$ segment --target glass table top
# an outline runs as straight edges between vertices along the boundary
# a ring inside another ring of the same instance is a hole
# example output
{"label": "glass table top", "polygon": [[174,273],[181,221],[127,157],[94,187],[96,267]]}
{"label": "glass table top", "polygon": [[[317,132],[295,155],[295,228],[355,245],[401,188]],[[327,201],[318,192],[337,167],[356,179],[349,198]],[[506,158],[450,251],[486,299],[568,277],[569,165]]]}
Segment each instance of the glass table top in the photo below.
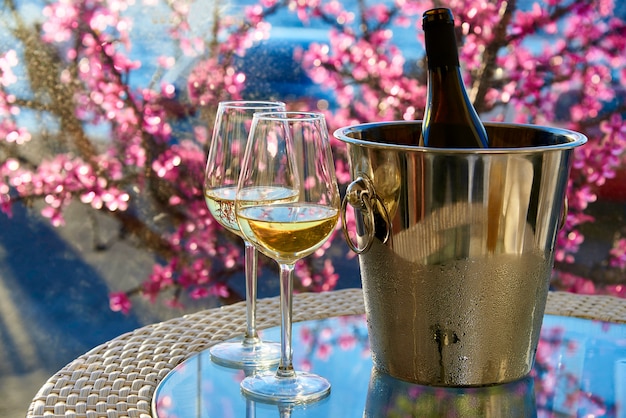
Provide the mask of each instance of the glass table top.
{"label": "glass table top", "polygon": [[[243,370],[227,368],[212,362],[207,350],[186,360],[169,373],[156,389],[153,401],[153,416],[161,418],[256,417],[403,417],[420,416],[597,417],[626,417],[626,324],[618,324],[567,317],[545,316],[534,369],[529,377],[506,385],[467,389],[436,388],[407,383],[373,371],[368,342],[365,316],[346,316],[293,324],[294,367],[298,370],[307,370],[323,375],[331,382],[331,394],[321,401],[280,410],[278,406],[251,401],[241,394],[238,383],[247,375]],[[264,339],[278,341],[280,329],[272,328],[261,333]]]}

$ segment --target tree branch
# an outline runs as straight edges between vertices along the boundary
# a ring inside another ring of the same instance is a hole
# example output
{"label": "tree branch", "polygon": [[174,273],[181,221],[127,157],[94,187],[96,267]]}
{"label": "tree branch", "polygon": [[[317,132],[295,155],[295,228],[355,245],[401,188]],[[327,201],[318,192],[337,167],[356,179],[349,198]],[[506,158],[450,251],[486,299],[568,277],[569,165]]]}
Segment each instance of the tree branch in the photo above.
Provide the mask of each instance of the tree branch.
{"label": "tree branch", "polygon": [[504,3],[499,12],[500,19],[494,31],[494,39],[487,45],[482,58],[482,64],[478,72],[470,93],[470,97],[476,110],[480,114],[486,110],[485,98],[488,91],[491,86],[494,73],[497,66],[496,61],[499,50],[507,45],[508,41],[506,35],[506,30],[511,20],[512,15],[516,8],[516,0],[510,0]]}

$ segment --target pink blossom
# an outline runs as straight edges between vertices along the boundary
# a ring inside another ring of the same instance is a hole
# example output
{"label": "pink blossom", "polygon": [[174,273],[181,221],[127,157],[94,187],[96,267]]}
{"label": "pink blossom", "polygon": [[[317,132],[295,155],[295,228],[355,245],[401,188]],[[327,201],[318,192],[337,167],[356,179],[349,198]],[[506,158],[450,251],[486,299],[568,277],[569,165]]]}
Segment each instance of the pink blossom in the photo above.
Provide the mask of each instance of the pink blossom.
{"label": "pink blossom", "polygon": [[626,238],[620,238],[614,245],[614,247],[610,251],[610,266],[615,267],[622,269],[626,269]]}
{"label": "pink blossom", "polygon": [[317,353],[317,357],[323,361],[327,361],[331,355],[333,351],[332,349],[332,345],[324,343],[320,343],[317,348],[316,355]]}
{"label": "pink blossom", "polygon": [[343,334],[339,336],[339,345],[342,350],[350,350],[354,348],[356,346],[357,340],[353,334]]}
{"label": "pink blossom", "polygon": [[[295,59],[314,81],[334,96],[337,107],[325,112],[330,130],[362,122],[421,119],[426,95],[423,61],[419,48],[408,51],[398,48],[399,36],[411,36],[415,45],[424,41],[419,15],[435,3],[400,0],[382,3],[364,2],[363,9],[347,8],[338,0],[295,1],[262,0],[236,15],[223,15],[216,23],[215,44],[208,33],[195,32],[189,2],[178,0],[168,3],[166,23],[159,26],[170,43],[150,56],[158,71],[174,69],[179,58],[172,50],[191,60],[189,71],[175,82],[156,74],[150,83],[130,83],[150,67],[147,57],[138,58],[130,2],[120,1],[54,0],[44,5],[40,39],[57,58],[58,70],[49,73],[54,83],[71,87],[71,105],[62,111],[81,128],[57,134],[64,139],[39,161],[23,158],[24,145],[38,141],[41,137],[23,123],[23,117],[38,112],[23,103],[35,103],[14,90],[25,59],[17,45],[0,56],[0,142],[9,154],[0,164],[0,206],[6,214],[17,201],[40,202],[41,212],[54,226],[63,226],[66,207],[73,201],[116,219],[131,219],[141,224],[158,247],[159,261],[140,290],[147,298],[177,306],[182,299],[171,294],[184,289],[193,298],[232,298],[226,277],[241,271],[243,260],[241,240],[222,229],[209,214],[203,199],[202,185],[207,146],[211,132],[210,121],[218,101],[241,98],[246,84],[255,82],[238,70],[235,62],[259,41],[272,36],[268,15],[276,7],[301,19],[305,23],[326,26],[328,37],[295,52]],[[513,13],[497,51],[495,66],[485,97],[476,100],[493,119],[545,125],[559,124],[586,134],[590,142],[575,151],[568,190],[569,209],[565,224],[558,234],[555,258],[558,262],[575,263],[585,239],[583,225],[595,221],[588,213],[607,181],[616,177],[626,155],[626,128],[620,112],[608,109],[609,103],[620,98],[626,78],[626,31],[624,22],[614,15],[614,1],[561,3],[550,0]],[[449,0],[457,20],[464,81],[475,92],[487,48],[495,41],[505,1]],[[327,255],[357,257],[344,245],[339,223],[330,240],[296,267],[299,290],[326,291],[335,288],[341,279]],[[559,276],[554,282],[570,291],[625,295],[624,285],[600,286],[575,276]],[[332,138],[337,179],[343,187],[352,180],[345,144]],[[626,269],[625,240],[617,230],[614,248],[606,254],[606,268]],[[355,213],[350,209],[346,214],[348,231],[355,231]],[[131,308],[118,296],[113,306],[122,311]],[[39,112],[62,126],[59,113]],[[144,1],[140,7],[156,7],[155,1]],[[559,102],[570,95],[575,98],[565,106]],[[97,130],[102,138],[91,138],[90,129]]]}
{"label": "pink blossom", "polygon": [[0,85],[6,87],[17,82],[17,78],[14,73],[12,69],[18,65],[18,61],[17,54],[15,50],[10,50],[0,55]]}
{"label": "pink blossom", "polygon": [[124,314],[128,314],[132,306],[132,303],[128,297],[125,292],[116,292],[109,295],[109,303],[111,311],[120,312]]}

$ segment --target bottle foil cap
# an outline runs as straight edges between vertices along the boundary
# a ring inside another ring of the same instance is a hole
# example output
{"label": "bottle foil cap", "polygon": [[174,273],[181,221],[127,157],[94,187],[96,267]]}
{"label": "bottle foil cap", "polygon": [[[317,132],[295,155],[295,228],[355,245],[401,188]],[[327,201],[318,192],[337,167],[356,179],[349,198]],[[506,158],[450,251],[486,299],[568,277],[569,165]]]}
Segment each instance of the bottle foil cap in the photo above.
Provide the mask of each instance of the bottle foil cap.
{"label": "bottle foil cap", "polygon": [[454,19],[451,10],[447,8],[436,8],[425,11],[423,15],[423,27],[425,34],[425,43],[429,69],[440,68],[448,68],[459,67],[459,62],[457,42],[454,25]]}
{"label": "bottle foil cap", "polygon": [[447,8],[437,8],[428,10],[423,13],[423,18],[422,23],[424,30],[428,26],[440,24],[449,24],[454,25],[454,18],[451,10]]}

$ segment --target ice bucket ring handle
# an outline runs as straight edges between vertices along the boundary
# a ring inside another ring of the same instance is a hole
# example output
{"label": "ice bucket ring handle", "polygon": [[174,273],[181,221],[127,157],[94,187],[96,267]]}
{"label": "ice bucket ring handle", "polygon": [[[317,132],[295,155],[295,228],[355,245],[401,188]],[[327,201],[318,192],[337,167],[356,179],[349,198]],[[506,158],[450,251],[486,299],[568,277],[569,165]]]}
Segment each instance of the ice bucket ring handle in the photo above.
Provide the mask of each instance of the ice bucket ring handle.
{"label": "ice bucket ring handle", "polygon": [[[376,193],[370,179],[365,175],[361,175],[348,185],[342,204],[341,213],[342,227],[345,239],[351,250],[358,254],[366,252],[372,245],[375,235],[375,230],[374,206],[377,201],[382,209],[382,215],[386,225],[383,243],[386,243],[390,237],[391,223],[390,217],[382,199]],[[355,209],[363,212],[366,242],[364,247],[360,248],[353,242],[348,233],[346,214],[347,204],[349,203]]]}

